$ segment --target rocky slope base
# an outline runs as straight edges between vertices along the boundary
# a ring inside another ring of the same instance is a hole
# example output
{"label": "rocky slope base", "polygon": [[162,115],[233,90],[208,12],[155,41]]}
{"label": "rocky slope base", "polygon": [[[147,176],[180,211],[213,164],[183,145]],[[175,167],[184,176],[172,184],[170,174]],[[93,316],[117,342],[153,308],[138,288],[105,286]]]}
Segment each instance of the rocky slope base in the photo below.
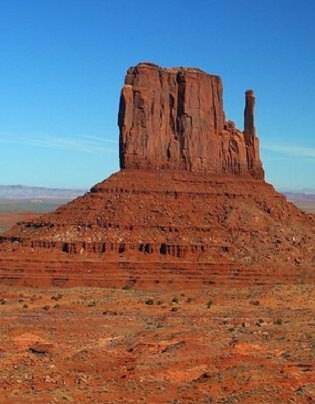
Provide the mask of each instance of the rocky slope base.
{"label": "rocky slope base", "polygon": [[123,170],[92,188],[89,193],[61,207],[55,212],[30,221],[18,223],[0,239],[0,272],[3,280],[11,281],[20,277],[30,284],[38,277],[38,285],[53,283],[63,285],[89,284],[94,285],[122,285],[128,281],[149,284],[175,282],[186,283],[185,276],[191,285],[209,281],[218,282],[232,278],[238,282],[270,282],[278,277],[288,279],[293,275],[314,274],[315,262],[314,217],[300,211],[283,196],[275,191],[272,186],[260,180],[222,176],[209,178],[187,172],[161,171],[145,171]]}

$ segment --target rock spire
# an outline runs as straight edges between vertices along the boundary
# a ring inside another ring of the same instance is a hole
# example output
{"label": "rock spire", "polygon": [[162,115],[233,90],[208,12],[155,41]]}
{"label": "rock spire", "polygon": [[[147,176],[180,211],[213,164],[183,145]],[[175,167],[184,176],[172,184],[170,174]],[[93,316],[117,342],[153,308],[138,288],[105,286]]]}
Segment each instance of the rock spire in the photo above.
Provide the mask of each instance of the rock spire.
{"label": "rock spire", "polygon": [[245,93],[245,99],[244,120],[244,133],[246,134],[254,137],[256,133],[255,132],[254,118],[255,98],[253,90],[247,90]]}

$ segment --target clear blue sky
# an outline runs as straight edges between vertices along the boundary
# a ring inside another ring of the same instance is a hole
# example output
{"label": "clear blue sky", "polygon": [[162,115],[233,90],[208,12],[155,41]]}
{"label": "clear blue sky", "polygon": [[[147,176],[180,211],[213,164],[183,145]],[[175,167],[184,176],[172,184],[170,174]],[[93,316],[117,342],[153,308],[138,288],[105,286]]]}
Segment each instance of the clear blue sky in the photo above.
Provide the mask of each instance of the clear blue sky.
{"label": "clear blue sky", "polygon": [[315,0],[193,0],[163,0],[159,1],[133,0],[0,0],[0,184],[18,184],[86,188],[118,169],[118,139],[117,116],[119,94],[126,68],[141,61],[151,61],[164,66],[195,66],[220,75],[224,82],[225,114],[242,128],[244,89],[254,88],[257,99],[256,127],[261,140],[263,160],[268,179],[280,189],[298,190],[305,188],[315,189]]}

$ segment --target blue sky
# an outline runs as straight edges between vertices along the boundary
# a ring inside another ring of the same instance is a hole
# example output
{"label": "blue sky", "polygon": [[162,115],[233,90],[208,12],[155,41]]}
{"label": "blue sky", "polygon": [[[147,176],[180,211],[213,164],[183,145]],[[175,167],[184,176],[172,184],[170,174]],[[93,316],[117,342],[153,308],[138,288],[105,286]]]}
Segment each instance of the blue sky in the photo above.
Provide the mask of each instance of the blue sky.
{"label": "blue sky", "polygon": [[257,101],[256,127],[261,141],[263,161],[268,180],[281,190],[315,189],[315,2],[311,0],[224,0],[192,1],[162,0],[158,2],[139,0],[0,0],[0,184],[16,184],[87,188],[118,169],[118,139],[117,116],[119,94],[126,68],[141,61],[151,61],[164,66],[194,66],[220,75],[224,83],[225,114],[242,128],[244,90],[248,88],[255,89]]}

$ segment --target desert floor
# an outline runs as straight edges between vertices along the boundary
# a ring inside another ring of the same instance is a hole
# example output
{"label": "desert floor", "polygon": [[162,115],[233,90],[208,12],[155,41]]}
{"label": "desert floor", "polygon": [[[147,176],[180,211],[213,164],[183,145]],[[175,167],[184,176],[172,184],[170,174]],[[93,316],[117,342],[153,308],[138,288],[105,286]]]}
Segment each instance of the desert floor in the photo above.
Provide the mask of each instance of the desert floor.
{"label": "desert floor", "polygon": [[51,200],[46,201],[36,200],[8,200],[0,199],[0,234],[8,229],[18,222],[21,221],[26,221],[39,216],[44,213],[55,210],[60,204],[65,202],[57,200]]}
{"label": "desert floor", "polygon": [[146,291],[133,289],[20,289],[0,287],[0,403],[56,403],[60,402],[107,403],[294,403],[313,402],[315,394],[315,285],[279,285],[271,288],[262,287],[244,288],[203,288],[199,290]]}
{"label": "desert floor", "polygon": [[18,222],[22,221],[26,221],[36,217],[40,215],[38,214],[33,213],[15,212],[0,212],[0,234],[8,229]]}

